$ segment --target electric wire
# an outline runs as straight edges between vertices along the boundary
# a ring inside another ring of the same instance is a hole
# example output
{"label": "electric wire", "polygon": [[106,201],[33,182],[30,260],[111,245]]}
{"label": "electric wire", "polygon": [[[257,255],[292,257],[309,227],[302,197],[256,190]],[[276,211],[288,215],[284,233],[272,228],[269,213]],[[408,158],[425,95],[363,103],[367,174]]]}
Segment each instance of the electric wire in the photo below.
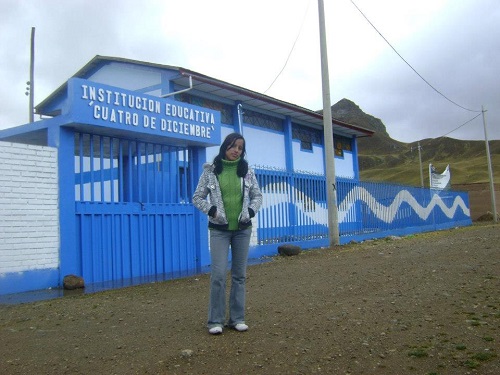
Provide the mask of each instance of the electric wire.
{"label": "electric wire", "polygon": [[482,112],[481,112],[474,117],[456,128],[441,136],[434,139],[437,139],[445,137],[451,133],[457,130],[466,125],[474,120],[478,117],[482,115]]}
{"label": "electric wire", "polygon": [[[443,138],[457,130],[473,121],[474,120],[478,117],[482,115],[482,112],[470,119],[464,123],[454,129],[450,131],[445,134],[438,137],[432,138],[426,141],[425,143],[425,145],[429,144],[433,141],[435,141],[441,138]],[[422,145],[424,145],[424,143],[421,143],[423,144],[418,146],[418,147],[422,148]]]}
{"label": "electric wire", "polygon": [[262,93],[266,94],[271,88],[280,76],[284,70],[287,65],[290,58],[297,42],[302,32],[302,29],[304,25],[306,17],[307,16],[311,0],[308,3],[299,31],[295,40],[288,55],[284,64],[282,68],[266,90]]}
{"label": "electric wire", "polygon": [[470,109],[462,106],[454,101],[450,99],[431,84],[407,61],[403,57],[390,43],[374,25],[354,2],[355,1],[351,0],[351,2],[366,20],[374,29],[384,40],[391,48],[410,68],[429,86],[437,93],[448,101],[457,106],[467,111],[474,112],[481,112],[483,111]]}
{"label": "electric wire", "polygon": [[[451,133],[459,129],[467,124],[471,122],[481,115],[482,115],[483,111],[480,111],[482,112],[478,114],[474,117],[464,123],[456,128],[441,136],[440,137],[432,138],[421,144],[421,141],[418,141],[418,145],[415,149],[420,150],[422,149],[424,145],[430,145],[432,141],[435,141],[445,137]],[[410,151],[413,152],[413,147],[411,147]]]}

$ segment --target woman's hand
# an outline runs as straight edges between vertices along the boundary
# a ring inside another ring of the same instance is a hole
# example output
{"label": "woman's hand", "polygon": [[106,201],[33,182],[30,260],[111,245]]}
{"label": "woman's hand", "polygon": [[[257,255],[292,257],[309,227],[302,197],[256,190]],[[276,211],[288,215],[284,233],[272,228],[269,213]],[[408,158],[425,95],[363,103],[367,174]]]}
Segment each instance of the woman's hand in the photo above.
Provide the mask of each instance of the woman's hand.
{"label": "woman's hand", "polygon": [[216,206],[212,206],[208,212],[208,216],[209,216],[215,219],[217,216],[217,208]]}

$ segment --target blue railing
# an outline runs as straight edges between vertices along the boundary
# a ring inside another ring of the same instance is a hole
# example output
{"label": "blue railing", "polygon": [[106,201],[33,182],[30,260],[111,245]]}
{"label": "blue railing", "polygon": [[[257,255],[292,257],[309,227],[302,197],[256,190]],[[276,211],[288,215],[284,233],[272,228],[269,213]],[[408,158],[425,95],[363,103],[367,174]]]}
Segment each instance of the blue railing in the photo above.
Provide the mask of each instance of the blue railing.
{"label": "blue railing", "polygon": [[263,206],[258,215],[258,244],[265,244],[294,241],[305,241],[313,239],[328,237],[328,231],[325,225],[324,214],[326,207],[325,178],[319,175],[300,173],[292,173],[275,169],[257,169],[256,172],[263,195]]}
{"label": "blue railing", "polygon": [[[339,231],[341,243],[379,237],[408,234],[425,231],[436,230],[471,224],[469,208],[468,193],[462,192],[426,189],[395,184],[361,181],[337,176],[336,181]],[[257,167],[255,169],[263,195],[263,205],[258,215],[257,245],[263,245],[287,242],[301,242],[305,246],[309,242],[315,246],[321,243],[328,244],[328,214],[326,192],[326,181],[325,176],[303,172],[287,172],[282,170]]]}

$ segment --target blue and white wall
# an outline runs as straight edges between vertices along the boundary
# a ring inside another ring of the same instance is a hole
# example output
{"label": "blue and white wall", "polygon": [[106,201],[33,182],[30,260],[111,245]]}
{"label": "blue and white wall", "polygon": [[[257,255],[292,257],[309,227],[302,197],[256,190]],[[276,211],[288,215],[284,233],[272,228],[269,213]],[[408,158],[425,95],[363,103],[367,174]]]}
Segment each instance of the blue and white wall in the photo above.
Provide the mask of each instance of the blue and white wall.
{"label": "blue and white wall", "polygon": [[49,147],[37,146],[5,142],[0,142],[0,230],[0,294],[6,294],[29,290],[51,287],[58,284],[59,268],[59,225],[57,149]]}

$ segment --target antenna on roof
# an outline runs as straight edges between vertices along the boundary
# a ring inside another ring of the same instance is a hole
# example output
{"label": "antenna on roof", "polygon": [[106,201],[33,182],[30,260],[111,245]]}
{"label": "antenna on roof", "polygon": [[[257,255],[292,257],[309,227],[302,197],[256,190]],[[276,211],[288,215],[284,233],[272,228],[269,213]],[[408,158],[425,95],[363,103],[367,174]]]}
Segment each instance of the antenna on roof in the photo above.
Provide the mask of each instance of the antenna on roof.
{"label": "antenna on roof", "polygon": [[30,123],[34,122],[34,47],[35,31],[35,27],[32,27],[31,32],[31,37],[30,60],[30,77],[28,82],[27,80],[27,89],[26,93],[29,97],[29,121]]}

